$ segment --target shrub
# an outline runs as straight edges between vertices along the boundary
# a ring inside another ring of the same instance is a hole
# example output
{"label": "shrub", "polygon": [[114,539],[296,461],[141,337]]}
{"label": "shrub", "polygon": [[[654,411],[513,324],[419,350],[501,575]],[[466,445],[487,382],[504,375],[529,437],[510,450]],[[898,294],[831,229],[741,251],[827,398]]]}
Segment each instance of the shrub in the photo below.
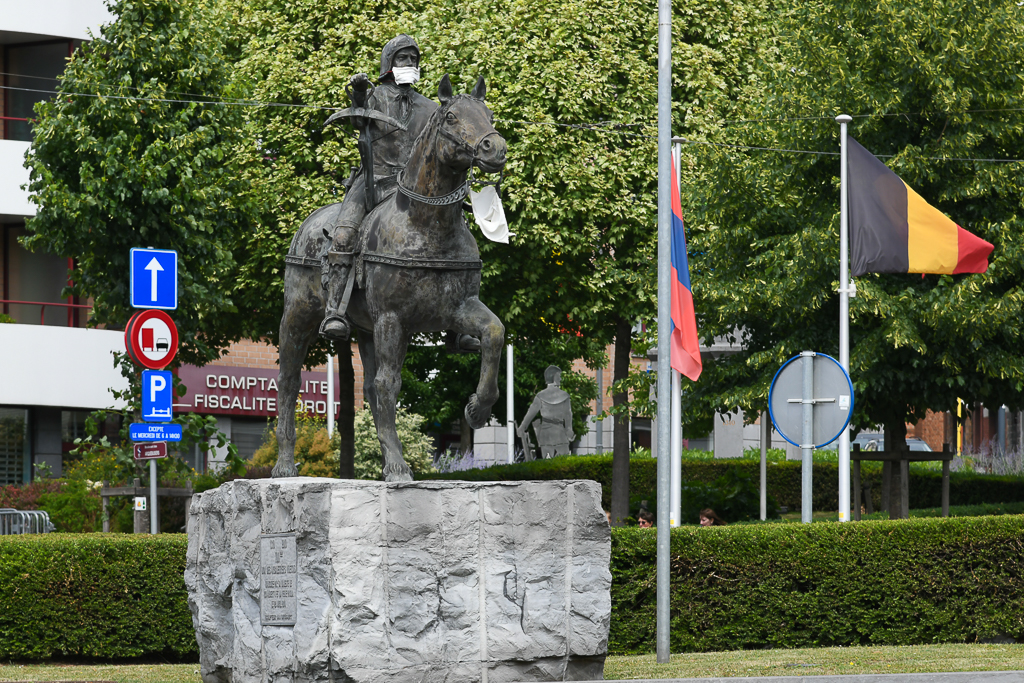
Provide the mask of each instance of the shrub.
{"label": "shrub", "polygon": [[94,532],[102,529],[102,503],[99,491],[100,482],[90,482],[83,480],[69,480],[63,482],[59,490],[42,494],[39,500],[39,508],[46,511],[58,532]]}
{"label": "shrub", "polygon": [[[415,478],[420,479],[434,472],[433,467],[433,443],[430,437],[422,433],[419,428],[423,421],[422,417],[398,407],[396,414],[396,424],[399,440],[402,445],[404,459],[412,470]],[[357,479],[381,480],[383,471],[382,464],[382,454],[372,414],[367,406],[355,416],[355,474]]]}
{"label": "shrub", "polygon": [[[296,441],[294,451],[295,462],[300,476],[329,477],[337,477],[339,469],[338,452],[327,435],[325,420],[297,410],[295,418]],[[248,465],[249,470],[271,468],[277,463],[278,449],[274,422],[268,427],[263,444],[257,449]]]}
{"label": "shrub", "polygon": [[[502,481],[566,479],[592,479],[602,484],[604,509],[610,507],[611,475],[611,455],[568,456],[445,474],[433,474],[430,478],[476,481]],[[1024,477],[985,475],[968,472],[955,472],[950,474],[950,502],[954,505],[969,505],[997,502],[1024,502]],[[799,510],[801,503],[801,463],[797,461],[767,462],[767,490],[777,504],[786,506],[791,510]],[[684,460],[682,464],[682,481],[688,483],[712,484],[731,469],[759,483],[759,462],[744,459],[728,460]],[[838,510],[838,466],[834,463],[822,462],[813,465],[812,502],[814,510]],[[912,467],[910,471],[910,498],[912,507],[935,507],[941,505],[941,472]],[[644,495],[656,490],[656,459],[633,456],[630,461],[630,490],[635,495]],[[879,463],[867,463],[862,466],[862,480],[871,484],[875,509],[880,506],[882,471]]]}
{"label": "shrub", "polygon": [[197,649],[183,578],[187,543],[185,535],[138,536],[95,534],[46,534],[37,536],[0,536],[0,658],[34,660],[62,657],[118,658],[145,657],[196,660]]}
{"label": "shrub", "polygon": [[[1000,637],[1024,638],[1024,516],[1007,516],[802,525],[755,525],[709,528],[682,527],[671,531],[671,652],[743,649],[974,642]],[[615,655],[653,652],[655,644],[656,534],[643,528],[612,529],[612,620],[609,649]]]}

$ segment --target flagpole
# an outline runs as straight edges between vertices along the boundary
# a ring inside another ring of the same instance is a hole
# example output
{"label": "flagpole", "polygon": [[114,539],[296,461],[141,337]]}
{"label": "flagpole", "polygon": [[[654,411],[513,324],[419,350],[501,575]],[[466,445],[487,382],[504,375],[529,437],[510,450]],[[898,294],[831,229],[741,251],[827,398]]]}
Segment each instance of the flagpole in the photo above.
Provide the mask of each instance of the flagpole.
{"label": "flagpole", "polygon": [[671,391],[670,344],[671,316],[671,139],[671,13],[672,7],[671,0],[658,0],[658,267],[658,306],[657,441],[658,448],[657,473],[656,645],[657,663],[669,663],[670,538],[670,509],[671,447],[670,440],[671,402],[669,396]]}
{"label": "flagpole", "polygon": [[[671,436],[670,507],[670,528],[678,527],[681,523],[681,461],[682,439],[681,408],[681,373],[672,368],[671,373],[672,380],[671,395]],[[680,167],[681,143],[674,143],[672,147],[672,155],[674,163],[675,174],[673,180],[680,189],[681,172]]]}
{"label": "flagpole", "polygon": [[[848,124],[853,121],[851,116],[842,114],[835,118],[840,125],[841,160],[840,189],[840,279],[839,283],[840,303],[840,364],[848,374],[850,370],[849,345],[849,299],[850,293],[849,270],[849,253],[847,175],[847,148]],[[838,493],[839,505],[838,513],[840,522],[849,522],[850,508],[850,447],[849,426],[842,431],[839,440],[838,451],[839,489]]]}

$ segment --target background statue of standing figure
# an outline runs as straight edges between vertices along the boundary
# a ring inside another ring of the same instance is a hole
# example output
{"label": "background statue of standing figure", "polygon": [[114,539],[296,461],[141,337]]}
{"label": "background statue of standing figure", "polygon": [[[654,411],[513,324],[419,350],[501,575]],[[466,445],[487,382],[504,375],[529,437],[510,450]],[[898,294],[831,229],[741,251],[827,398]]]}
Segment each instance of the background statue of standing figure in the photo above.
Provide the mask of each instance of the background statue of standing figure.
{"label": "background statue of standing figure", "polygon": [[545,371],[545,380],[548,386],[537,394],[525,416],[519,430],[520,437],[524,445],[527,460],[532,460],[536,457],[530,448],[528,430],[539,413],[540,420],[534,427],[541,458],[547,459],[557,455],[566,455],[570,453],[570,444],[575,438],[572,426],[572,412],[569,394],[560,388],[561,370],[555,366],[549,366]]}

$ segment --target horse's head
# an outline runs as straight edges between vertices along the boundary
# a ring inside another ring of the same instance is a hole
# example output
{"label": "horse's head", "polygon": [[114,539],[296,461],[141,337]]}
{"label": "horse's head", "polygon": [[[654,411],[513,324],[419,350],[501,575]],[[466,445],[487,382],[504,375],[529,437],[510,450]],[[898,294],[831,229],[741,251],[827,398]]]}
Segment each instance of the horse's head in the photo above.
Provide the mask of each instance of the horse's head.
{"label": "horse's head", "polygon": [[463,171],[475,165],[484,172],[495,173],[502,170],[506,162],[507,143],[493,126],[493,115],[484,102],[486,87],[484,77],[480,77],[472,92],[467,95],[453,95],[449,78],[446,74],[441,81],[438,92],[441,106],[435,114],[439,133],[438,148],[441,162],[454,170]]}

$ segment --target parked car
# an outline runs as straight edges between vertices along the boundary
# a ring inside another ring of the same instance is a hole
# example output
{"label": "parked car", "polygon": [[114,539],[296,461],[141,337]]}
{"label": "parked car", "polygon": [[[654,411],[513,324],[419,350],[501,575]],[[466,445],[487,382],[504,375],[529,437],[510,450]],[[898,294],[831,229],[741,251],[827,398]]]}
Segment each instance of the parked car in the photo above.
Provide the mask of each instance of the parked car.
{"label": "parked car", "polygon": [[[861,432],[857,436],[851,443],[851,447],[854,444],[860,444],[861,451],[885,451],[885,445],[884,434],[880,433],[871,433]],[[907,437],[906,440],[910,451],[923,452],[931,452],[932,450],[926,442],[918,437]]]}

